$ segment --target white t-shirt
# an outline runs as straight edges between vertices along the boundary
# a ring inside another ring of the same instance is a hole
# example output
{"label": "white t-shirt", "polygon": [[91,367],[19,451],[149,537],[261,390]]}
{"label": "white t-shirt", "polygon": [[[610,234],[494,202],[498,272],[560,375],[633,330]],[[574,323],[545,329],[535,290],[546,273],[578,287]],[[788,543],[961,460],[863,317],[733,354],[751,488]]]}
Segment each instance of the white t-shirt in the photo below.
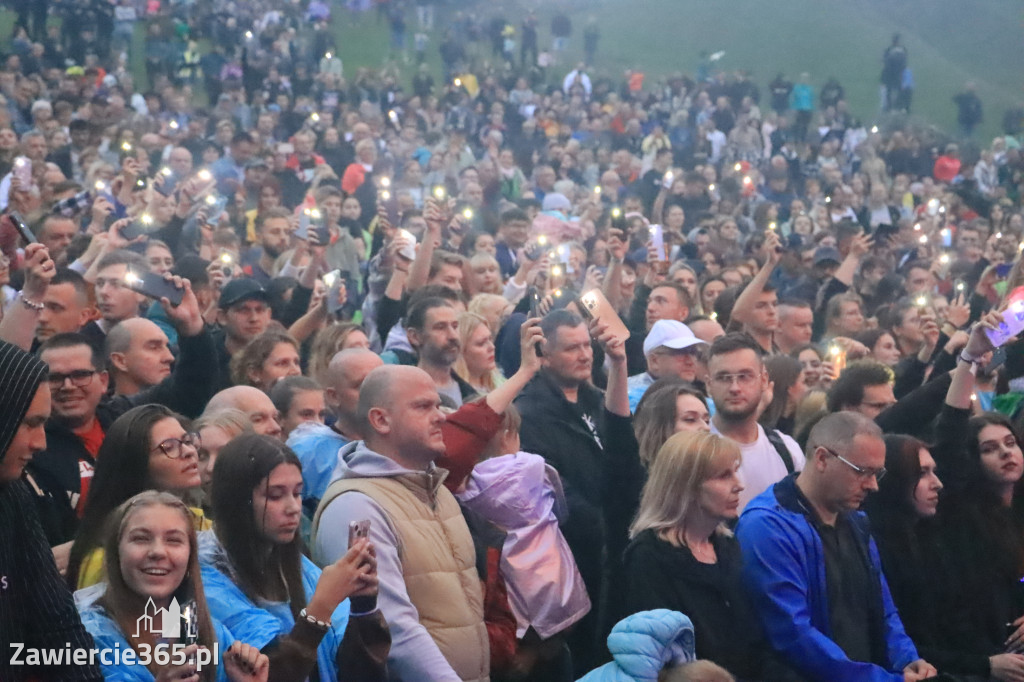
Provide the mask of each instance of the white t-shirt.
{"label": "white t-shirt", "polygon": [[[758,439],[751,444],[740,444],[742,462],[739,471],[739,477],[745,487],[740,494],[740,509],[741,513],[748,502],[788,475],[786,467],[778,452],[769,440],[763,428],[758,424]],[[796,471],[801,471],[805,463],[805,457],[798,445],[791,437],[780,432],[781,438],[788,448]],[[720,435],[712,420],[711,431]]]}

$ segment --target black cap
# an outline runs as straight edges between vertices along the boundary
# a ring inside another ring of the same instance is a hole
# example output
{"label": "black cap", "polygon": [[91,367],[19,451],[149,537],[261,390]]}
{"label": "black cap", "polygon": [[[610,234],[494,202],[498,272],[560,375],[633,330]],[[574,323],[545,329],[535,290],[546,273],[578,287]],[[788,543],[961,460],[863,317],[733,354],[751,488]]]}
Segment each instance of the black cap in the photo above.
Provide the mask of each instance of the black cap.
{"label": "black cap", "polygon": [[269,296],[261,285],[253,279],[245,277],[231,280],[223,287],[219,301],[219,308],[226,309],[247,300],[260,300],[269,304]]}
{"label": "black cap", "polygon": [[835,248],[825,246],[827,247],[819,247],[814,253],[814,265],[817,266],[829,262],[833,262],[837,265],[841,263],[842,259],[840,252]]}

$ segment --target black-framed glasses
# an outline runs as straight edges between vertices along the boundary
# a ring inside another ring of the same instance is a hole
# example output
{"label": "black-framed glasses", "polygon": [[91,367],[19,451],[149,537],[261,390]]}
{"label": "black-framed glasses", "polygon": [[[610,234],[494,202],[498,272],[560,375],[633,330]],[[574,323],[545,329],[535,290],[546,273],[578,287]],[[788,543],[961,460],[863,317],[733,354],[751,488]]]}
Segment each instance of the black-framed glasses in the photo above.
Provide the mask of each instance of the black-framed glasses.
{"label": "black-framed glasses", "polygon": [[97,370],[92,369],[90,370],[77,370],[67,373],[60,373],[52,372],[48,374],[47,380],[53,390],[59,389],[63,387],[66,381],[70,380],[72,386],[80,388],[87,386],[91,381]]}
{"label": "black-framed glasses", "polygon": [[180,459],[185,455],[184,446],[188,446],[195,449],[197,453],[201,446],[201,438],[198,433],[192,432],[183,435],[182,438],[169,438],[158,444],[152,451],[160,450],[166,456],[171,459]]}
{"label": "black-framed glasses", "polygon": [[876,481],[881,481],[885,475],[887,470],[884,466],[876,469],[858,466],[829,448],[825,446],[819,446],[831,455],[836,458],[858,474],[858,476],[865,479],[874,477]]}

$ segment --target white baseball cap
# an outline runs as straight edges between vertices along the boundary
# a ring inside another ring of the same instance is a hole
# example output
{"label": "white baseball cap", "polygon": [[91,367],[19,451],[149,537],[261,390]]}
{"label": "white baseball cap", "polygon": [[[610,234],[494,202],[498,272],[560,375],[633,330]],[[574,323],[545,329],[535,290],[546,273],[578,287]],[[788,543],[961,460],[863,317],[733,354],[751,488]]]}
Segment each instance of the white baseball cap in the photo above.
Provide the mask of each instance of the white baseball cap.
{"label": "white baseball cap", "polygon": [[677,350],[683,349],[704,343],[701,339],[697,338],[687,325],[675,320],[663,320],[656,321],[644,341],[643,350],[645,355],[662,346]]}

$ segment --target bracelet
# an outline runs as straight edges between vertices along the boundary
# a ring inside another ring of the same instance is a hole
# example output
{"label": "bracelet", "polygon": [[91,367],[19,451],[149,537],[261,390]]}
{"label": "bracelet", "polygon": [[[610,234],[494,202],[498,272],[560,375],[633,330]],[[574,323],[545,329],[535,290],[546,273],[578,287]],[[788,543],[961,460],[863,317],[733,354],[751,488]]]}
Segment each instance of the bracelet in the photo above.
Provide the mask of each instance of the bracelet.
{"label": "bracelet", "polygon": [[308,614],[304,607],[299,614],[300,618],[304,619],[308,623],[320,629],[325,632],[331,628],[331,621],[325,622],[321,621]]}
{"label": "bracelet", "polygon": [[25,297],[23,293],[21,293],[18,298],[25,308],[37,312],[41,312],[45,308],[45,304],[41,302],[35,302],[31,301]]}
{"label": "bracelet", "polygon": [[958,359],[972,365],[976,365],[980,363],[980,358],[975,358],[966,354],[966,350],[964,348],[961,352]]}

